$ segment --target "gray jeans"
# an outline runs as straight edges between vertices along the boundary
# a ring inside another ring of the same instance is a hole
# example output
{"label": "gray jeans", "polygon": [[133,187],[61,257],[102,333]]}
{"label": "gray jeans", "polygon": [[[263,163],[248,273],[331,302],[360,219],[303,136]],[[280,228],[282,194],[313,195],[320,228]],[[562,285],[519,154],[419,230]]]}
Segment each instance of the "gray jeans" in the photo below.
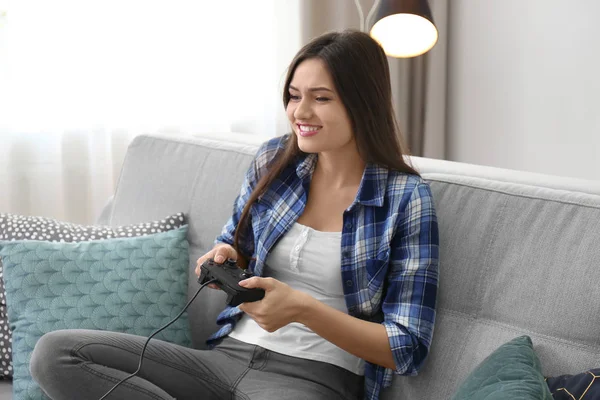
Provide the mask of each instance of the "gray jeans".
{"label": "gray jeans", "polygon": [[[363,391],[363,378],[344,369],[327,363],[287,356],[226,337],[214,350],[196,350],[153,339],[149,343],[144,355],[143,367],[137,376],[120,385],[107,399],[126,399],[130,400],[147,399],[252,399],[269,400],[276,399],[305,400],[360,399]],[[61,330],[46,334],[37,342],[30,364],[32,376],[50,398],[57,400],[70,399],[84,399],[97,400],[119,381],[137,369],[141,350],[146,338],[132,335],[103,331],[81,330]]]}

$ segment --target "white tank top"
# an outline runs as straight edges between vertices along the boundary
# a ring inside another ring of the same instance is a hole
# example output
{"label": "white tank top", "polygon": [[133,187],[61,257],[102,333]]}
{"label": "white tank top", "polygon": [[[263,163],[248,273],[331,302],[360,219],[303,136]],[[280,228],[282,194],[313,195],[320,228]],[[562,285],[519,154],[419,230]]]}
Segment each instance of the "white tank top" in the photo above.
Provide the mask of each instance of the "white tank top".
{"label": "white tank top", "polygon": [[[344,313],[348,313],[342,287],[340,250],[341,246],[341,232],[321,232],[296,222],[272,249],[265,263],[264,277],[272,277],[287,284],[291,287],[309,294],[316,299]],[[291,356],[325,362],[339,366],[359,375],[364,375],[364,361],[327,341],[302,324],[292,323],[272,333],[265,331],[249,315],[244,315],[229,335],[238,340]]]}

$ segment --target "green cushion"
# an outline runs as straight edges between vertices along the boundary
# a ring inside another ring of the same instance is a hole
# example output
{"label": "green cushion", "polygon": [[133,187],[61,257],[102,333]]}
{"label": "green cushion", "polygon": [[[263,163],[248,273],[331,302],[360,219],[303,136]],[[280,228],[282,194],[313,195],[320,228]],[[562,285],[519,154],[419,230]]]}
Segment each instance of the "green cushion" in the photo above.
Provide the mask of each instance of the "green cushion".
{"label": "green cushion", "polygon": [[501,346],[477,366],[462,384],[452,399],[457,400],[504,400],[509,399],[514,400],[553,399],[542,374],[540,363],[533,349],[531,338],[527,336],[520,336]]}
{"label": "green cushion", "polygon": [[[116,331],[147,336],[176,316],[185,305],[187,297],[188,260],[187,224],[179,229],[147,236],[75,243],[56,243],[40,241],[28,241],[0,242],[0,256],[3,260],[9,320],[13,334],[13,355],[14,371],[13,392],[16,399],[43,399],[41,391],[29,374],[29,362],[33,348],[42,335],[53,330],[78,328]],[[191,336],[186,313],[180,319],[155,337],[186,346],[191,346]]]}

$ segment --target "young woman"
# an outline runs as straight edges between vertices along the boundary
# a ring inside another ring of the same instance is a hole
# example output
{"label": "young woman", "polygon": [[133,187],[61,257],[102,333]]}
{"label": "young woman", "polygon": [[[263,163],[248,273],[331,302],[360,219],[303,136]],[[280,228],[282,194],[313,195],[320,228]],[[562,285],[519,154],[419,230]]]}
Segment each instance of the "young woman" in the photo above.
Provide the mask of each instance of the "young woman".
{"label": "young woman", "polygon": [[[225,309],[217,320],[222,327],[209,340],[212,350],[193,350],[154,340],[149,343],[142,372],[119,387],[109,398],[138,399],[340,399],[378,399],[381,389],[390,385],[393,374],[415,375],[428,353],[433,333],[438,276],[438,227],[430,188],[405,161],[393,113],[388,65],[383,49],[364,32],[347,31],[322,35],[302,48],[290,65],[282,99],[294,132],[267,142],[258,151],[235,202],[233,213],[211,251],[199,258],[196,273],[203,262],[211,257],[220,263],[231,258],[257,275],[239,284],[266,290],[264,300]],[[31,364],[32,374],[52,399],[82,399],[69,380],[84,381],[88,398],[99,398],[119,380],[136,370],[140,352],[123,350],[140,349],[146,338],[114,333],[87,331],[57,331],[44,336],[37,344]]]}

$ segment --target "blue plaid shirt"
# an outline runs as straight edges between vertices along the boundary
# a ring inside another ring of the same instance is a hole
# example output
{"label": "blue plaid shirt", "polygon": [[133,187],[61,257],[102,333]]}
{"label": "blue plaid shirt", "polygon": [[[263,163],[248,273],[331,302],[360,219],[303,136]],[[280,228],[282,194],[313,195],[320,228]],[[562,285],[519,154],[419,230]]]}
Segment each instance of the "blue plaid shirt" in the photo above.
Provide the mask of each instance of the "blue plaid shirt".
{"label": "blue plaid shirt", "polygon": [[[430,188],[420,177],[391,170],[375,164],[367,164],[355,200],[344,213],[341,246],[341,276],[349,314],[357,318],[384,324],[397,368],[393,370],[367,362],[365,369],[365,399],[378,400],[381,389],[391,384],[393,374],[416,375],[430,348],[434,326],[436,297],[438,285],[438,226]],[[254,258],[248,267],[257,275],[261,276],[269,252],[275,244],[291,227],[303,212],[307,201],[307,191],[317,159],[316,154],[309,154],[301,157],[284,171],[251,208],[251,227],[239,247]],[[261,146],[247,172],[240,194],[235,201],[232,215],[215,242],[232,243],[234,232],[244,207],[254,187],[275,155],[284,148],[288,135],[269,140]],[[228,307],[218,316],[217,323],[222,327],[207,340],[210,347],[219,339],[229,334],[243,312],[236,307]]]}

